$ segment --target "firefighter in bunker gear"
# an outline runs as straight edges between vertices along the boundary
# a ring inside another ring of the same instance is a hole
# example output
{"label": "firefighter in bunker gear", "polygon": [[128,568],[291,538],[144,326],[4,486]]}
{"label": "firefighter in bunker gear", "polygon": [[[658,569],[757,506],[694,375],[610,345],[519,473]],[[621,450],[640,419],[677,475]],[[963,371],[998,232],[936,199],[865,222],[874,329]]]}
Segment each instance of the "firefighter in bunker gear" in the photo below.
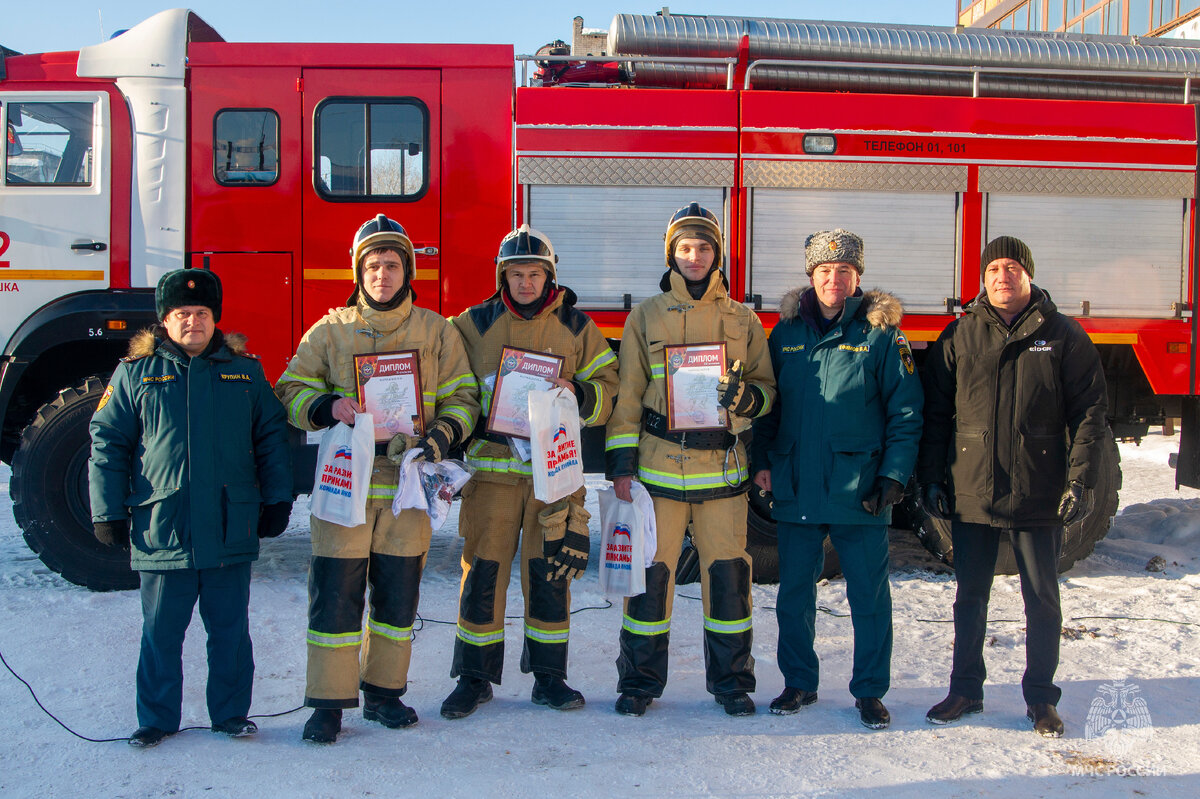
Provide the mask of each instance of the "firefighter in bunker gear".
{"label": "firefighter in bunker gear", "polygon": [[464,540],[458,629],[450,673],[460,681],[442,706],[442,716],[461,719],[491,697],[491,683],[500,684],[503,663],[505,599],[513,559],[520,542],[520,565],[525,617],[521,671],[534,674],[533,703],[569,710],[585,703],[582,695],[566,685],[571,580],[586,568],[589,549],[588,513],[584,508],[584,489],[548,506],[533,497],[531,465],[512,451],[506,438],[486,431],[486,418],[503,347],[508,346],[563,357],[558,384],[575,393],[582,425],[603,425],[611,411],[617,386],[616,356],[595,324],[575,306],[575,292],[557,284],[556,257],[548,237],[524,224],[503,238],[496,261],[496,292],[486,301],[469,309],[453,320],[465,343],[474,373],[482,379],[484,412],[467,449],[467,462],[477,471],[463,491],[459,530]]}
{"label": "firefighter in bunker gear", "polygon": [[[731,716],[754,713],[751,607],[751,562],[746,550],[746,493],[750,486],[745,441],[752,419],[769,411],[776,395],[763,325],[752,311],[729,297],[721,267],[722,239],[717,217],[694,202],[677,212],[668,224],[665,239],[666,271],[660,283],[662,292],[635,307],[626,321],[620,355],[620,386],[616,405],[606,431],[606,470],[620,498],[629,501],[631,480],[636,476],[653,498],[659,543],[652,566],[646,570],[646,593],[626,600],[620,642],[617,712],[640,716],[652,699],[661,696],[667,680],[668,646],[676,563],[689,521],[700,558],[707,688]],[[664,353],[665,346],[724,341],[729,367],[712,400],[728,410],[729,431],[679,432],[668,429]]]}
{"label": "firefighter in bunker gear", "polygon": [[[429,517],[421,510],[390,511],[398,480],[398,466],[386,457],[387,442],[377,443],[368,492],[366,524],[349,528],[312,518],[307,682],[305,704],[316,709],[304,732],[304,739],[331,743],[339,733],[342,708],[357,707],[359,688],[364,692],[364,718],[392,727],[408,726],[417,720],[416,714],[399,700],[406,690],[419,582],[431,535]],[[361,226],[351,250],[356,287],[346,307],[330,312],[307,331],[276,388],[293,425],[306,431],[327,428],[339,421],[351,424],[357,411],[354,355],[410,349],[419,351],[424,435],[411,441],[430,460],[438,460],[473,428],[478,411],[478,388],[459,335],[441,315],[413,305],[413,248],[403,228],[382,214]],[[363,627],[364,593],[370,586],[370,609]]]}

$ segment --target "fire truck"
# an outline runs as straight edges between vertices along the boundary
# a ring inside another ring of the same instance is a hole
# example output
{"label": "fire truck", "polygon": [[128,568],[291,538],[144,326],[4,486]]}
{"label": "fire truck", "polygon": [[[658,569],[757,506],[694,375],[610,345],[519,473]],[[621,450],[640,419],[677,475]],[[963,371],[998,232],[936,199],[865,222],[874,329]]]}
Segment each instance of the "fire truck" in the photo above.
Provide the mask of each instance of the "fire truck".
{"label": "fire truck", "polygon": [[[193,12],[173,9],[80,51],[22,55],[0,50],[0,113],[6,133],[0,195],[0,458],[12,465],[12,509],[29,545],[54,572],[95,590],[131,587],[128,556],[93,539],[87,496],[88,420],[130,335],[154,322],[153,286],[164,272],[183,267],[213,270],[225,284],[224,326],[246,333],[272,381],[281,373],[302,333],[351,290],[348,241],[362,221],[380,212],[400,221],[415,241],[417,302],[451,316],[494,291],[494,251],[504,232],[524,221],[549,234],[561,258],[559,277],[615,344],[629,308],[658,291],[664,224],[674,210],[693,200],[723,215],[730,294],[754,308],[770,328],[782,293],[803,281],[803,241],[812,230],[850,228],[866,240],[865,287],[880,286],[900,296],[917,358],[980,289],[979,254],[988,238],[1009,233],[1029,242],[1039,265],[1036,282],[1089,333],[1103,355],[1114,435],[1136,439],[1165,418],[1183,418],[1177,482],[1200,487],[1195,228],[1198,118],[1191,80],[1200,73],[1200,52],[1180,41],[964,29],[671,15],[617,15],[605,57],[515,56],[509,45],[228,43]],[[1068,529],[1064,567],[1087,554],[1116,511],[1120,477],[1115,443],[1109,442],[1092,515]],[[762,494],[754,496],[749,526],[757,576],[771,575],[773,530]],[[948,530],[910,504],[910,521],[931,550],[951,561]],[[297,458],[297,489],[311,486],[311,458]]]}

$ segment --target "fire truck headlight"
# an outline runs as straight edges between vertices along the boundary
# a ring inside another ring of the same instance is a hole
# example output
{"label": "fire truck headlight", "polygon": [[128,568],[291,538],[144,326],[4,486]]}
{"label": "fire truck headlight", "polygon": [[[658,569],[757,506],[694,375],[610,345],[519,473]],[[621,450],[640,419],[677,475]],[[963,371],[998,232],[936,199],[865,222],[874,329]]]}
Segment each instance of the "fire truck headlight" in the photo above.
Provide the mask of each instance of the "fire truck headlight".
{"label": "fire truck headlight", "polygon": [[836,137],[830,134],[816,134],[810,133],[804,135],[803,142],[803,149],[806,154],[833,154],[836,150]]}

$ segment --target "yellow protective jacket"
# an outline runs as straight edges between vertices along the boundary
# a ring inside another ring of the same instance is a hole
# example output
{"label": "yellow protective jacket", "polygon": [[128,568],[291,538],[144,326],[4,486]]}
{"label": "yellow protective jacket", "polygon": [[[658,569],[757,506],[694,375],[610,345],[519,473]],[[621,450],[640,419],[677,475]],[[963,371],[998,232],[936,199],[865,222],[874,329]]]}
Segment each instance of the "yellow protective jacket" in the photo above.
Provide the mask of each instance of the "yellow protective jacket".
{"label": "yellow protective jacket", "polygon": [[508,307],[499,293],[483,303],[472,307],[451,321],[462,335],[473,371],[479,378],[483,405],[475,439],[467,447],[467,463],[476,469],[475,478],[484,480],[512,483],[531,476],[531,464],[514,457],[508,445],[485,438],[483,433],[492,395],[482,379],[497,372],[503,347],[508,346],[564,357],[561,377],[574,382],[582,426],[602,426],[609,418],[618,386],[617,357],[596,325],[588,316],[574,307],[576,299],[573,290],[563,287],[533,319],[526,320]]}
{"label": "yellow protective jacket", "polygon": [[643,414],[647,410],[663,415],[667,414],[664,351],[667,346],[725,341],[727,365],[738,359],[743,363],[742,379],[762,393],[764,401],[757,416],[769,414],[777,393],[764,329],[756,313],[729,297],[721,271],[713,271],[704,295],[698,301],[689,295],[683,276],[673,269],[663,277],[664,293],[643,301],[631,311],[625,325],[620,350],[618,399],[606,429],[606,476],[636,476],[651,495],[687,502],[697,502],[740,494],[749,489],[749,468],[743,435],[751,427],[751,419],[731,414],[731,432],[739,439],[727,449],[694,449],[643,431]]}
{"label": "yellow protective jacket", "polygon": [[[415,349],[419,352],[425,428],[436,419],[447,421],[456,432],[456,443],[465,440],[479,413],[478,387],[460,337],[445,318],[433,311],[411,305],[411,294],[398,308],[384,312],[370,308],[360,296],[356,305],[335,310],[314,324],[303,336],[291,361],[274,388],[294,426],[304,430],[320,429],[311,418],[313,408],[328,395],[356,397],[354,355]],[[382,455],[375,459],[369,499],[392,499],[398,483],[398,467]]]}

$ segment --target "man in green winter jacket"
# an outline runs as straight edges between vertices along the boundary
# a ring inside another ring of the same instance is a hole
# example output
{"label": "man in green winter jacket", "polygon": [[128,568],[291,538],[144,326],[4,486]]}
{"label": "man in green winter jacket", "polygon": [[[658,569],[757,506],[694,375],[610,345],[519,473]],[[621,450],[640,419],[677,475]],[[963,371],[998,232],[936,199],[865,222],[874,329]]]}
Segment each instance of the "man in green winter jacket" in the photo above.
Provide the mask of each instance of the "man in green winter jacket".
{"label": "man in green winter jacket", "polygon": [[752,455],[756,485],[773,493],[780,565],[777,617],[779,626],[778,661],[785,680],[785,691],[770,704],[771,713],[789,714],[817,701],[818,661],[814,648],[817,580],[823,568],[823,540],[828,534],[841,561],[854,630],[854,659],[850,689],[864,725],[875,730],[889,726],[890,716],[881,699],[889,689],[892,642],[891,600],[888,579],[888,528],[892,505],[901,498],[915,461],[921,432],[922,391],[908,343],[898,327],[903,313],[898,299],[881,291],[862,292],[859,285],[864,266],[862,240],[855,234],[840,229],[815,233],[806,240],[806,270],[812,287],[790,291],[781,301],[780,322],[770,334],[769,347],[780,399],[772,413],[755,423]]}
{"label": "man in green winter jacket", "polygon": [[254,667],[248,619],[250,565],[258,556],[260,537],[276,537],[286,528],[292,503],[291,467],[284,409],[271,390],[258,359],[244,353],[245,337],[225,334],[215,327],[221,316],[221,282],[214,272],[183,268],[166,274],[159,282],[155,297],[160,324],[133,337],[129,356],[118,365],[91,421],[90,498],[96,537],[104,543],[132,550],[132,567],[140,572],[143,630],[137,677],[138,728],[128,741],[132,746],[151,747],[180,728],[182,693],[182,645],[197,600],[208,635],[208,708],[213,731],[240,738],[257,731],[248,717]]}

